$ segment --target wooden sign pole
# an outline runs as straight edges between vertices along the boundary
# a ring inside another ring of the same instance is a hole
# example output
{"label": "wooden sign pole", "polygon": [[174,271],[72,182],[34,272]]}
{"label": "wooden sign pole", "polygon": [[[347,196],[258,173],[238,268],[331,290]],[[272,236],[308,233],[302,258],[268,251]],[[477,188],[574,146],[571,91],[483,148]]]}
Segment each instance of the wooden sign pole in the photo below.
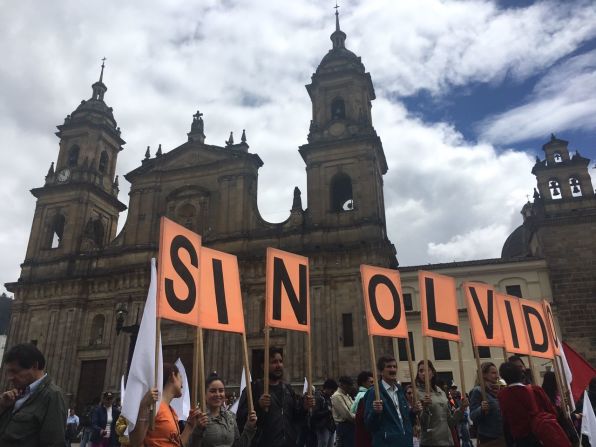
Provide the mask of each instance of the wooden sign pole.
{"label": "wooden sign pole", "polygon": [[470,333],[473,349],[475,359],[477,368],[477,376],[480,387],[483,402],[487,400],[486,396],[486,392],[483,374],[481,370],[481,367],[479,355],[478,348],[475,343],[472,331]]}
{"label": "wooden sign pole", "polygon": [[307,382],[308,386],[307,391],[307,396],[312,397],[313,393],[312,370],[312,352],[311,339],[311,335],[310,331],[306,333],[307,339]]}
{"label": "wooden sign pole", "polygon": [[409,338],[405,340],[406,347],[406,351],[411,382],[413,394],[413,401],[415,404],[418,400],[418,392],[416,383],[417,371],[414,374],[414,368],[413,364]]}
{"label": "wooden sign pole", "polygon": [[243,358],[245,377],[246,389],[246,393],[248,404],[249,413],[250,412],[254,411],[254,406],[252,390],[251,381],[250,371],[249,367],[248,350],[247,341],[245,332],[242,333],[243,354]]}
{"label": "wooden sign pole", "polygon": [[264,384],[264,394],[269,395],[269,368],[270,364],[269,360],[270,338],[270,328],[267,326],[265,326],[264,331],[265,331],[264,336],[264,377],[263,376]]}
{"label": "wooden sign pole", "polygon": [[198,381],[199,369],[199,346],[200,342],[199,333],[200,329],[197,327],[196,329],[194,346],[193,361],[192,390],[193,388],[191,408],[192,407],[194,408],[199,405],[198,395],[199,389]]}
{"label": "wooden sign pole", "polygon": [[530,355],[528,355],[528,359],[529,365],[531,371],[532,377],[532,381],[534,385],[538,385],[537,377],[537,373],[535,370],[534,362],[532,356]]}
{"label": "wooden sign pole", "polygon": [[398,339],[394,337],[391,337],[392,341],[393,355],[397,363],[398,360],[399,362],[399,352]]}
{"label": "wooden sign pole", "polygon": [[502,348],[503,356],[503,360],[504,358],[503,362],[507,362],[508,356],[507,351],[505,347]]}
{"label": "wooden sign pole", "polygon": [[380,393],[378,376],[378,372],[376,366],[376,359],[373,338],[373,336],[369,334],[369,347],[371,360],[371,364],[373,373],[375,400],[380,400]]}
{"label": "wooden sign pole", "polygon": [[427,395],[430,395],[430,369],[428,363],[427,339],[427,338],[428,337],[424,336],[422,337],[423,345],[423,357],[425,369],[425,391]]}
{"label": "wooden sign pole", "polygon": [[[160,337],[161,337],[160,328],[161,318],[157,316],[156,321],[155,351],[154,374],[154,382],[153,387],[158,389],[159,358],[161,342]],[[157,412],[156,402],[151,405],[151,414],[149,422],[149,429],[153,430],[155,426],[155,419]]]}
{"label": "wooden sign pole", "polygon": [[203,335],[203,331],[201,328],[197,328],[198,357],[198,373],[199,379],[198,390],[200,406],[201,411],[206,412],[205,380],[204,361],[204,352]]}

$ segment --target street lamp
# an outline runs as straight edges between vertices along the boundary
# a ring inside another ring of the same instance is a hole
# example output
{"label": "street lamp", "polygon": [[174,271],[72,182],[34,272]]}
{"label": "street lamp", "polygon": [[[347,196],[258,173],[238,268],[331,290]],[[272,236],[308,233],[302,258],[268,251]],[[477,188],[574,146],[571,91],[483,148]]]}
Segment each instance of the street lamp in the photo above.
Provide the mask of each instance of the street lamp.
{"label": "street lamp", "polygon": [[[126,370],[126,381],[128,380],[128,376],[130,368],[140,326],[138,323],[138,311],[135,322],[133,325],[124,326],[124,324],[128,311],[124,303],[119,303],[119,304],[116,310],[116,331],[119,336],[121,332],[128,333],[130,337]],[[131,301],[129,296],[129,302]]]}

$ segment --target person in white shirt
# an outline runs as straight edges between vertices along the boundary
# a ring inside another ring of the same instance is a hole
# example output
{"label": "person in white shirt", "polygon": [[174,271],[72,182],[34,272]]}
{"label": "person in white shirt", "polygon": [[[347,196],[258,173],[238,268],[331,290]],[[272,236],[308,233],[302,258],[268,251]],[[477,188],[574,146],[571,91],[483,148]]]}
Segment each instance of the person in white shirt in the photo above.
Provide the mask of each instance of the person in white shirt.
{"label": "person in white shirt", "polygon": [[355,428],[354,424],[355,416],[351,411],[353,400],[351,396],[354,386],[353,380],[347,376],[342,376],[338,378],[339,387],[335,393],[331,396],[332,410],[333,418],[336,424],[337,430],[337,435],[343,447],[354,447],[354,432]]}
{"label": "person in white shirt", "polygon": [[69,414],[66,421],[66,445],[70,447],[70,443],[76,441],[79,430],[79,417],[75,413],[75,411],[72,407],[69,411]]}
{"label": "person in white shirt", "polygon": [[114,394],[108,391],[103,393],[102,404],[95,408],[92,415],[92,431],[91,439],[93,447],[108,447],[117,445],[117,441],[118,437],[115,431],[115,425],[120,413],[117,407],[113,406]]}

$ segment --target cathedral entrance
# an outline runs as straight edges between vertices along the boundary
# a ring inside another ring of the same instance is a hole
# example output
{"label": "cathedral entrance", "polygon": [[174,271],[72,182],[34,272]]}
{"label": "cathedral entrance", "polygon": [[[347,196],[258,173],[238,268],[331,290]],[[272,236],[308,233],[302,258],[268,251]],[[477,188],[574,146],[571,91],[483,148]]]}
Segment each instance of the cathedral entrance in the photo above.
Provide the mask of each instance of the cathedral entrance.
{"label": "cathedral entrance", "polygon": [[76,413],[82,415],[84,410],[88,406],[98,402],[104,389],[104,384],[107,360],[100,360],[82,361],[81,366],[79,382],[76,398]]}

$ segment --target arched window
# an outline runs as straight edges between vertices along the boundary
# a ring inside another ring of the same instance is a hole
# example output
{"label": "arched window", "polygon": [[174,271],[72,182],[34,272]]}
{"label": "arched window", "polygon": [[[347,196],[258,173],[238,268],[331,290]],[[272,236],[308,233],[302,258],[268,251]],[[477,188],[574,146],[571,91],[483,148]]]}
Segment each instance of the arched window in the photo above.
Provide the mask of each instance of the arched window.
{"label": "arched window", "polygon": [[576,177],[572,177],[570,178],[569,179],[569,183],[571,190],[572,196],[575,197],[581,197],[582,195],[581,186],[579,181]]}
{"label": "arched window", "polygon": [[349,176],[345,174],[338,174],[333,179],[331,183],[331,207],[333,212],[344,212],[353,210],[354,206],[351,180]]}
{"label": "arched window", "polygon": [[558,180],[556,179],[553,179],[549,180],[549,187],[551,194],[551,198],[554,199],[560,199],[562,198],[560,190],[560,184]]}
{"label": "arched window", "polygon": [[108,160],[109,160],[107,152],[105,150],[101,152],[98,168],[99,172],[103,174],[104,173],[106,173],[108,164]]}
{"label": "arched window", "polygon": [[345,104],[343,99],[341,98],[337,98],[333,100],[331,107],[331,113],[332,119],[344,119],[345,117]]}
{"label": "arched window", "polygon": [[56,214],[51,221],[49,235],[49,240],[48,245],[52,248],[58,248],[61,244],[63,236],[65,224],[65,217],[61,214]]}
{"label": "arched window", "polygon": [[79,155],[80,149],[77,145],[73,145],[70,149],[68,153],[68,165],[69,167],[73,167],[77,166],[78,162]]}
{"label": "arched window", "polygon": [[104,334],[105,318],[103,314],[98,314],[93,318],[91,326],[91,330],[89,342],[90,346],[103,344],[104,340]]}
{"label": "arched window", "polygon": [[562,161],[562,157],[561,153],[557,152],[556,151],[553,155],[555,163],[561,163]]}
{"label": "arched window", "polygon": [[102,223],[100,218],[94,219],[90,218],[86,225],[84,234],[86,239],[90,240],[94,243],[95,247],[99,248],[103,246],[104,236],[104,227]]}

